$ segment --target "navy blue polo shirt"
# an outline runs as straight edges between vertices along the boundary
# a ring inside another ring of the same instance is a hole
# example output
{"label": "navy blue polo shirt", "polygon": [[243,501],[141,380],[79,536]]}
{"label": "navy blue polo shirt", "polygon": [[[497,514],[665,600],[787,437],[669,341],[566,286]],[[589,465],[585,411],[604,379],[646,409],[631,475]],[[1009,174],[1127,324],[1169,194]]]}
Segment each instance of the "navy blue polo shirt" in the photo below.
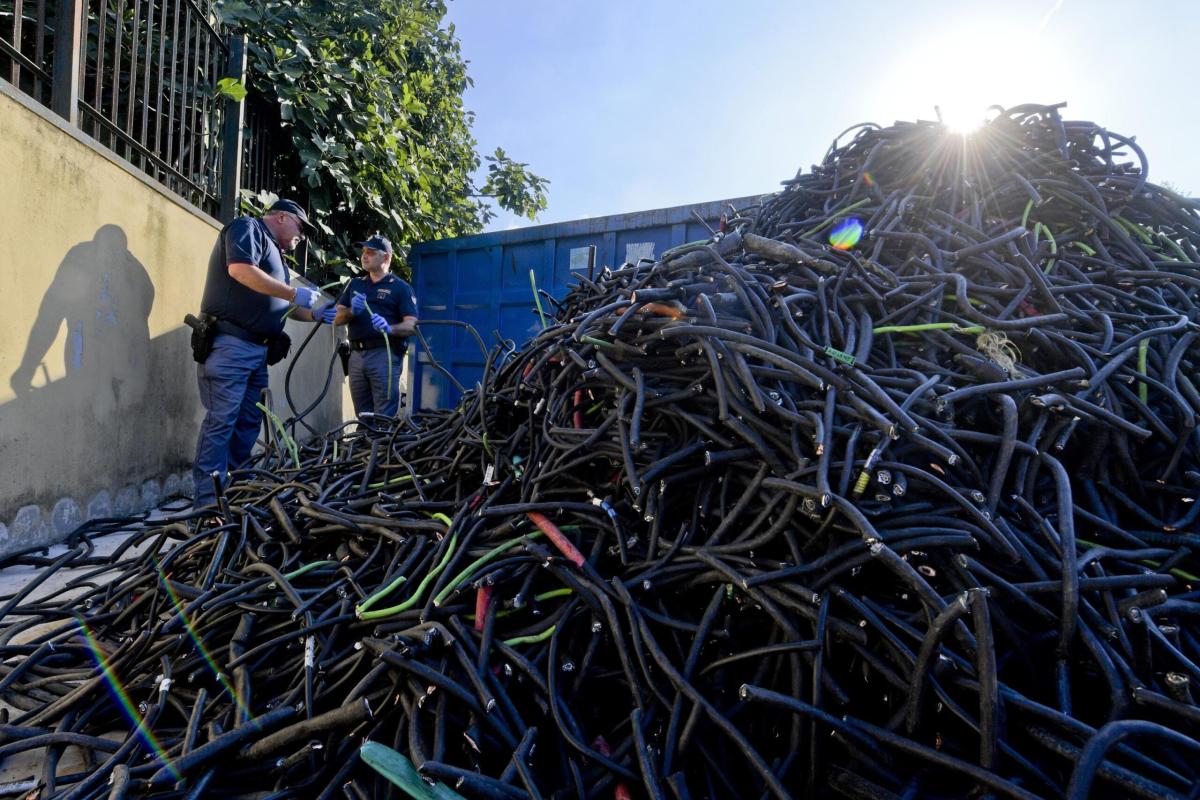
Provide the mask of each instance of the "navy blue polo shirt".
{"label": "navy blue polo shirt", "polygon": [[222,229],[210,257],[201,310],[264,337],[278,335],[284,329],[284,316],[290,304],[285,300],[256,292],[235,280],[227,271],[230,263],[248,263],[256,266],[272,277],[287,284],[289,277],[279,248],[263,220],[251,217],[239,217]]}
{"label": "navy blue polo shirt", "polygon": [[[338,299],[337,304],[350,308],[353,294],[360,293],[365,295],[367,303],[372,312],[381,314],[388,323],[394,326],[406,316],[418,317],[415,295],[410,285],[389,271],[380,281],[373,283],[367,275],[352,278]],[[382,337],[370,324],[370,314],[364,312],[351,318],[348,324],[348,332],[350,340],[364,340]]]}

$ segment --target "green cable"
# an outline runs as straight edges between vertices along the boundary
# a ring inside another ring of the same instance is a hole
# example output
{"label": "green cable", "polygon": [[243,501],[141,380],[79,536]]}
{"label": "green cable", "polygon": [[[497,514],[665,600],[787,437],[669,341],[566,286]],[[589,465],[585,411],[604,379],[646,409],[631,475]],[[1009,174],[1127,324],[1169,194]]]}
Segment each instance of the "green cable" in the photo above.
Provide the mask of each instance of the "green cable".
{"label": "green cable", "polygon": [[1112,221],[1119,230],[1127,235],[1129,235],[1133,233],[1130,228],[1128,223],[1118,216],[1112,217]]}
{"label": "green cable", "polygon": [[[968,303],[975,307],[984,307],[986,304],[982,301],[972,297],[968,297]],[[957,298],[955,294],[943,295],[943,300],[948,301],[956,301]]]}
{"label": "green cable", "polygon": [[558,597],[570,596],[570,595],[574,594],[574,590],[569,588],[561,588],[557,589],[551,590],[536,595],[532,598],[536,601],[541,602]]}
{"label": "green cable", "polygon": [[541,633],[504,640],[503,641],[504,645],[512,646],[539,643],[544,641],[552,636],[556,629],[557,625],[552,625]]}
{"label": "green cable", "polygon": [[457,574],[444,589],[435,596],[433,603],[435,607],[440,606],[475,570],[491,561],[497,557],[520,544],[544,534],[540,530],[536,530],[527,534],[523,534],[492,549],[474,561]]}
{"label": "green cable", "polygon": [[1055,238],[1049,228],[1041,222],[1035,223],[1035,248],[1038,240],[1037,231],[1045,231],[1052,255],[1043,271],[1048,275],[1055,263],[1058,250]]}
{"label": "green cable", "polygon": [[[1138,346],[1137,363],[1137,369],[1138,373],[1144,376],[1147,374],[1147,361],[1149,342],[1149,337],[1140,341]],[[1138,391],[1139,400],[1145,405],[1148,400],[1148,384],[1144,381],[1140,381]]]}
{"label": "green cable", "polygon": [[1084,251],[1087,255],[1091,256],[1095,256],[1096,252],[1095,250],[1086,244],[1080,241],[1075,241],[1069,244],[1079,248]]}
{"label": "green cable", "polygon": [[[518,545],[543,535],[540,530],[535,530],[500,545],[490,551],[469,565],[453,578],[450,582],[434,599],[433,603],[435,607],[439,607],[475,570],[493,560],[500,555]],[[534,599],[539,601],[572,593],[571,589],[563,589],[550,591],[539,595],[535,595]],[[576,525],[561,526],[562,531],[577,531],[580,527]]]}
{"label": "green cable", "polygon": [[913,333],[931,330],[950,330],[961,333],[970,334],[977,334],[985,332],[985,328],[981,326],[961,326],[956,323],[925,323],[923,324],[892,326],[882,326],[873,329],[873,334],[896,333]]}
{"label": "green cable", "polygon": [[1028,228],[1028,220],[1032,209],[1034,205],[1034,201],[1031,198],[1027,203],[1024,210],[1021,221],[1021,227]]}
{"label": "green cable", "polygon": [[[1168,571],[1173,575],[1187,581],[1196,582],[1200,582],[1200,577],[1187,572],[1181,569],[1173,568]],[[1141,563],[1156,569],[1161,566],[1161,562],[1156,562],[1144,559]]]}
{"label": "green cable", "polygon": [[288,434],[282,422],[277,415],[276,415],[261,402],[257,402],[256,406],[263,411],[266,416],[273,422],[283,442],[288,449],[298,469],[300,462],[297,445],[293,438]]}
{"label": "green cable", "polygon": [[[1200,577],[1177,568],[1172,568],[1169,572],[1173,575],[1187,581],[1200,582]],[[1088,549],[1102,547],[1099,543],[1093,542],[1076,537],[1076,544]],[[1138,563],[1157,569],[1161,567],[1161,562],[1157,562],[1152,560],[1142,560]]]}
{"label": "green cable", "polygon": [[1134,228],[1136,234],[1145,244],[1149,245],[1153,244],[1153,240],[1146,227],[1138,223],[1130,221],[1130,223]]}
{"label": "green cable", "polygon": [[404,475],[395,478],[375,483],[368,484],[368,488],[381,488],[385,486],[393,485],[413,480],[411,475]]}
{"label": "green cable", "polygon": [[1168,236],[1160,232],[1157,234],[1161,243],[1165,244],[1176,256],[1179,261],[1190,262],[1189,258],[1176,242]]}
{"label": "green cable", "polygon": [[579,341],[597,346],[613,349],[616,349],[616,345],[610,342],[590,336],[586,335],[581,337]]}
{"label": "green cable", "polygon": [[1153,244],[1152,239],[1143,226],[1138,223],[1126,219],[1116,214],[1113,218],[1116,221],[1130,233],[1137,236],[1143,243],[1149,245]]}
{"label": "green cable", "polygon": [[[355,612],[359,619],[366,621],[386,618],[410,609],[418,603],[421,597],[430,584],[445,568],[454,554],[458,531],[455,531],[451,536],[444,555],[440,562],[423,579],[414,592],[409,598],[398,605],[376,611],[367,611],[368,608],[389,592],[393,585],[397,586],[402,582],[399,578],[382,591],[374,595],[355,608]],[[448,527],[452,527],[452,521],[445,514],[437,513],[430,516],[444,522]]]}
{"label": "green cable", "polygon": [[545,316],[538,292],[534,269],[530,269],[529,274],[533,295],[543,330],[547,329],[547,325]]}
{"label": "green cable", "polygon": [[[565,588],[552,590],[535,595],[531,598],[536,602],[540,602],[557,597],[573,595],[573,589]],[[498,611],[496,614],[497,619],[506,617],[519,612],[524,609],[512,608]],[[469,615],[473,621],[475,615]]]}
{"label": "green cable", "polygon": [[[383,334],[384,341],[388,356],[387,390],[385,402],[390,402],[392,387],[393,370],[392,365],[392,351],[390,343],[390,339],[387,334]],[[374,314],[372,312],[364,297],[364,308],[368,314]]]}
{"label": "green cable", "polygon": [[361,618],[361,612],[366,612],[372,607],[382,598],[389,594],[407,580],[406,576],[400,575],[383,588],[361,603],[356,610]]}
{"label": "green cable", "polygon": [[329,560],[321,560],[303,566],[291,572],[284,574],[284,578],[290,581],[309,572],[324,566],[334,566],[340,562]]}
{"label": "green cable", "polygon": [[[373,597],[356,607],[355,612],[359,619],[366,621],[381,619],[395,615],[410,609],[419,602],[424,591],[437,576],[452,557],[457,538],[457,531],[451,538],[445,555],[438,565],[425,576],[412,595],[406,600],[396,605],[376,611],[369,611],[363,607],[378,596]],[[386,595],[387,591],[403,582],[403,575],[395,581],[380,594]]]}

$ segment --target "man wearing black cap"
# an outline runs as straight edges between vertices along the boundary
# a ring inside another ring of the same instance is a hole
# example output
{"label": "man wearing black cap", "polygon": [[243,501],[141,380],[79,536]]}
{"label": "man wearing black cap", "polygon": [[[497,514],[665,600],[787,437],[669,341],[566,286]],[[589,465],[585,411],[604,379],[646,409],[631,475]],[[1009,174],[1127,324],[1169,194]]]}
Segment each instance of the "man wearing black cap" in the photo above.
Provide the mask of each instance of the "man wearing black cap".
{"label": "man wearing black cap", "polygon": [[389,240],[377,234],[356,245],[362,247],[361,264],[366,274],[352,279],[339,297],[335,324],[347,323],[351,349],[349,364],[350,391],[356,415],[371,413],[393,417],[397,414],[399,402],[399,384],[407,338],[414,333],[417,320],[416,299],[411,286],[390,271],[393,249]]}
{"label": "man wearing black cap", "polygon": [[215,503],[216,496],[212,475],[218,473],[223,484],[230,469],[245,463],[257,438],[262,414],[256,404],[268,382],[268,352],[278,353],[288,308],[294,305],[293,319],[330,323],[335,313],[332,303],[314,314],[319,292],[303,286],[291,286],[281,252],[293,250],[313,227],[301,206],[283,198],[274,203],[261,218],[239,217],[222,229],[210,258],[201,309],[202,314],[214,319],[216,332],[209,355],[197,366],[200,398],[206,413],[199,434],[193,470],[196,508]]}

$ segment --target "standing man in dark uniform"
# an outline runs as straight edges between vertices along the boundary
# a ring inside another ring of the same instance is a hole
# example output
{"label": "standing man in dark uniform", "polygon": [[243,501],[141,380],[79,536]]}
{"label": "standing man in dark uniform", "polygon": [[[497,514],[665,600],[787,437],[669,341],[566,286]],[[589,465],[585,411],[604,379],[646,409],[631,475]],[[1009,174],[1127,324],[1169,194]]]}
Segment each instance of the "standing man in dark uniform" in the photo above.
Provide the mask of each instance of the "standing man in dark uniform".
{"label": "standing man in dark uniform", "polygon": [[268,381],[268,347],[282,335],[288,306],[296,306],[292,316],[304,321],[330,322],[336,312],[332,303],[314,315],[319,292],[302,286],[291,287],[281,251],[292,251],[305,236],[305,229],[314,230],[303,209],[294,201],[282,199],[275,202],[261,218],[239,217],[223,228],[210,257],[201,310],[204,315],[216,318],[216,332],[209,355],[197,368],[200,398],[206,413],[200,429],[193,469],[196,508],[215,503],[216,495],[212,474],[218,473],[223,486],[229,470],[245,463],[257,438],[263,412],[256,405]]}
{"label": "standing man in dark uniform", "polygon": [[[407,338],[414,333],[417,320],[416,298],[410,285],[390,271],[393,249],[389,240],[377,234],[363,242],[355,243],[362,247],[361,264],[367,274],[350,280],[339,299],[335,324],[347,323],[350,342],[349,379],[351,395],[356,415],[367,413],[395,417],[398,411],[400,394],[399,385]],[[390,342],[391,360],[389,368],[388,350],[385,339]]]}

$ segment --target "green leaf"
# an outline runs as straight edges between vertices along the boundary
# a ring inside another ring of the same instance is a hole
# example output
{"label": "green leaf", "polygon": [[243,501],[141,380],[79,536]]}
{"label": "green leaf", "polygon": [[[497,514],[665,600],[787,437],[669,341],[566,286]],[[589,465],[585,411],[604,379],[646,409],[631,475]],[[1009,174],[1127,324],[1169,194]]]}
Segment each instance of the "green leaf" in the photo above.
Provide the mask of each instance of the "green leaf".
{"label": "green leaf", "polygon": [[361,747],[359,752],[361,760],[415,800],[465,800],[462,796],[440,782],[429,785],[421,776],[408,758],[394,750],[377,742],[366,741]]}
{"label": "green leaf", "polygon": [[235,102],[240,102],[247,96],[248,92],[244,84],[237,79],[230,77],[218,79],[216,86],[216,95],[225,97]]}
{"label": "green leaf", "polygon": [[[268,3],[257,0],[214,0],[218,11],[234,30],[249,36],[247,83],[265,106],[278,108],[278,124],[259,134],[271,138],[264,151],[273,155],[266,173],[282,177],[280,193],[321,211],[312,215],[321,228],[321,244],[328,253],[349,252],[348,243],[382,230],[388,233],[397,247],[423,240],[478,232],[493,216],[492,206],[479,198],[491,198],[493,204],[533,218],[547,206],[547,181],[500,149],[484,160],[470,131],[475,116],[463,106],[463,92],[472,84],[455,34],[447,22],[445,0],[332,0]],[[328,259],[314,268],[310,255],[309,274],[323,284],[319,270],[334,272],[338,266]]]}

